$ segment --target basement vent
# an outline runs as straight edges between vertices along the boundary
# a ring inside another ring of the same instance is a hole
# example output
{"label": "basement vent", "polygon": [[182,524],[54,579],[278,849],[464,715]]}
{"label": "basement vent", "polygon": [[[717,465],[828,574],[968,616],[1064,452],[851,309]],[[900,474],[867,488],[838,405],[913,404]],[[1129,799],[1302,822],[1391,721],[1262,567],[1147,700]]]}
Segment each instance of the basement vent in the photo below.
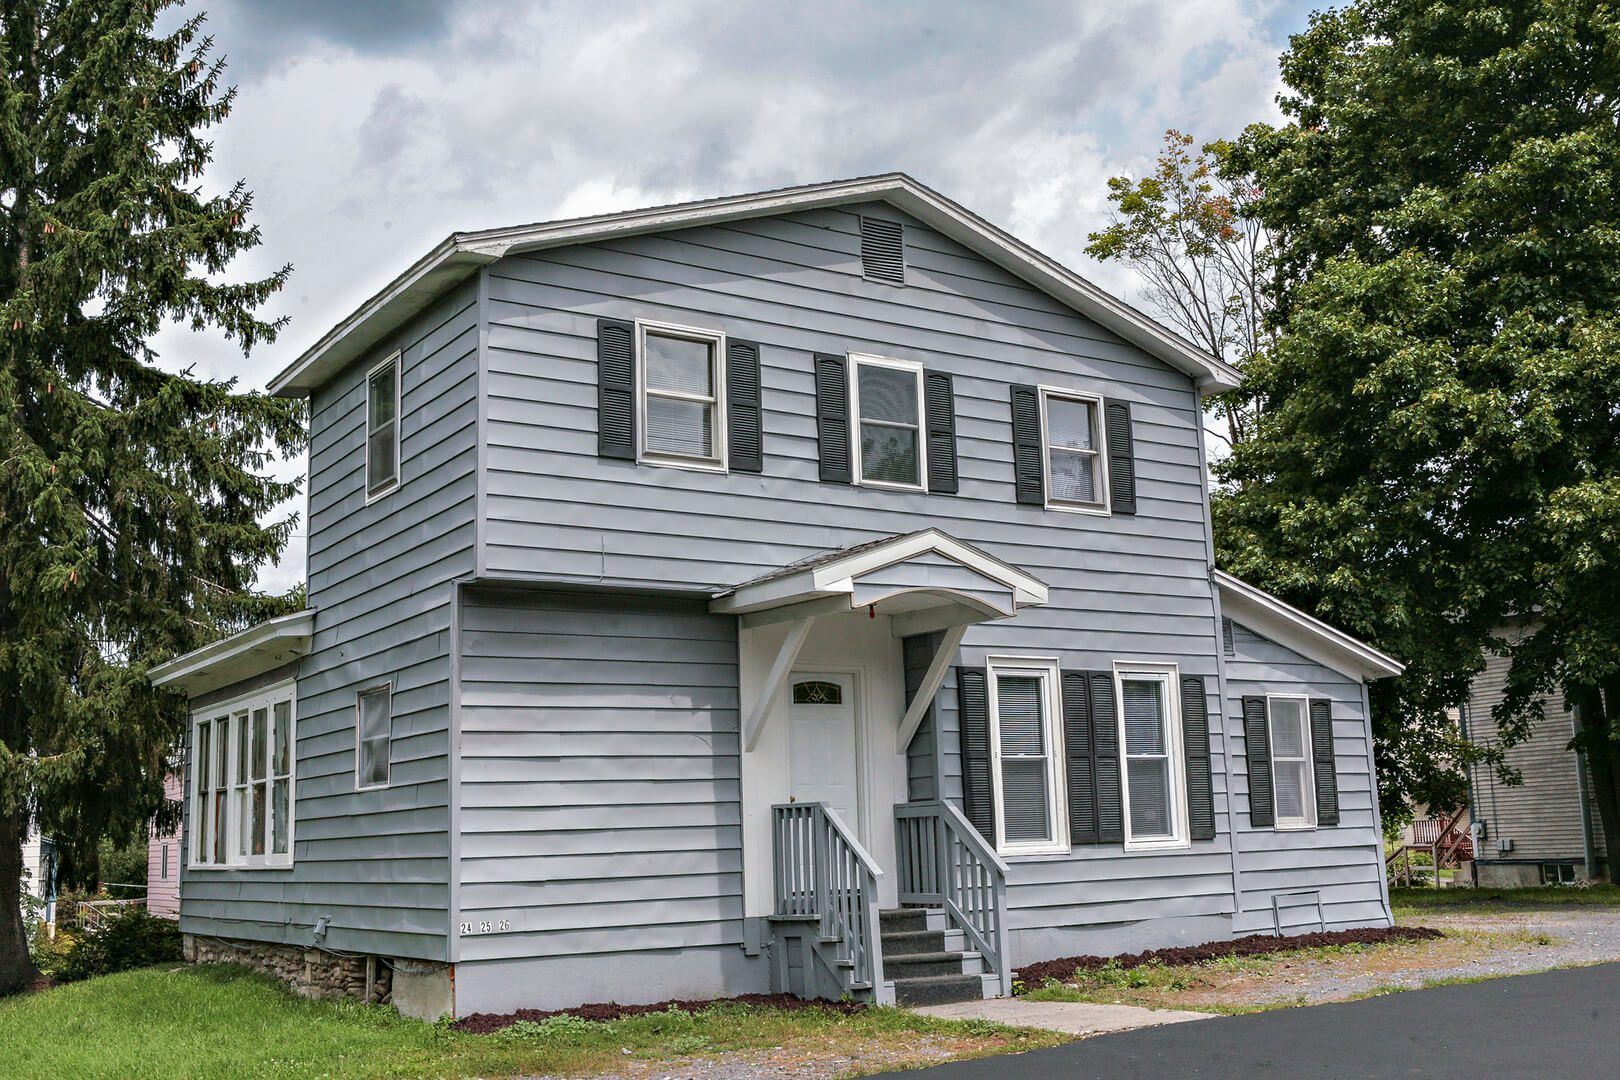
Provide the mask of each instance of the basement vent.
{"label": "basement vent", "polygon": [[861,238],[861,258],[863,275],[867,280],[878,281],[900,285],[904,284],[904,260],[902,227],[900,223],[862,216],[860,220]]}

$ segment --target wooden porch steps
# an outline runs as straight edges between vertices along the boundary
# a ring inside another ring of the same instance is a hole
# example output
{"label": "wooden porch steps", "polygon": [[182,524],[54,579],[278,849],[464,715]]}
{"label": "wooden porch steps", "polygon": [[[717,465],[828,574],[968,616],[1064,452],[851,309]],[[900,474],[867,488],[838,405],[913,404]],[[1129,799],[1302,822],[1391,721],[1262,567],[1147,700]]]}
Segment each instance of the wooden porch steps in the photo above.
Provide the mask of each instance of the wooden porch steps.
{"label": "wooden porch steps", "polygon": [[997,984],[993,975],[987,975],[982,955],[965,948],[963,932],[948,930],[944,910],[912,907],[880,911],[879,917],[885,978],[893,985],[895,1002],[900,1005],[939,1004],[982,999],[995,996]]}

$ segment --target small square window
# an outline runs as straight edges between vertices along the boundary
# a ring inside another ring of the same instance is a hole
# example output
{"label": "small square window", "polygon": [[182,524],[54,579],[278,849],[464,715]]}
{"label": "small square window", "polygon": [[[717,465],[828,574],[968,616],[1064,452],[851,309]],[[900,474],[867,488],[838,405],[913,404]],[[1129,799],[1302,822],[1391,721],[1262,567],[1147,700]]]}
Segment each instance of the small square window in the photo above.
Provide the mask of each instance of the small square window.
{"label": "small square window", "polygon": [[1089,396],[1041,389],[1041,418],[1046,480],[1046,500],[1049,508],[1107,512],[1106,471],[1103,467],[1103,438],[1100,420],[1100,400]]}
{"label": "small square window", "polygon": [[862,484],[922,491],[926,474],[926,442],[922,432],[923,370],[920,364],[875,357],[851,357],[852,413],[858,422],[860,451],[858,479]]}
{"label": "small square window", "polygon": [[366,490],[368,500],[385,494],[397,487],[399,482],[399,375],[400,355],[396,353],[370,372],[367,379],[367,409]]}
{"label": "small square window", "polygon": [[360,692],[357,703],[357,739],[356,786],[361,789],[387,786],[390,781],[391,759],[391,687],[385,685]]}
{"label": "small square window", "polygon": [[720,469],[725,465],[723,335],[714,332],[653,324],[640,324],[639,374],[641,390],[641,457],[645,461]]}

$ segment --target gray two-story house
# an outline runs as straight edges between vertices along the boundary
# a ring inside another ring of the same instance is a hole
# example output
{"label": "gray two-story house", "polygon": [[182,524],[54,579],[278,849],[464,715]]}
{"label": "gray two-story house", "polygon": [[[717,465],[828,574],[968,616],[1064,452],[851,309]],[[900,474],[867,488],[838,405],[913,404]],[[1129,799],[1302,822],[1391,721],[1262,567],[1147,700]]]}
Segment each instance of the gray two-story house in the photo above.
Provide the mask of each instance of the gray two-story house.
{"label": "gray two-story house", "polygon": [[782,990],[903,1002],[1007,992],[1013,966],[1039,959],[1297,930],[1388,924],[1366,698],[1366,681],[1398,673],[1394,660],[1214,569],[1200,397],[1234,387],[1236,371],[936,192],[898,174],[448,237],[269,383],[310,403],[308,609],[171,661],[152,677],[191,696],[182,928],[195,958],[244,957],[322,992],[383,993],[425,1015]]}

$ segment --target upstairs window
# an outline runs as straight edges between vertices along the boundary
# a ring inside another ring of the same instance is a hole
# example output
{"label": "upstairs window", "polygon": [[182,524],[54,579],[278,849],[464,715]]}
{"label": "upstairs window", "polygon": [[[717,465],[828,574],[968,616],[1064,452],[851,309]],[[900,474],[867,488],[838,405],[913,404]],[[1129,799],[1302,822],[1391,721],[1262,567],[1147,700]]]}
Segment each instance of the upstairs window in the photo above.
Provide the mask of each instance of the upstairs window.
{"label": "upstairs window", "polygon": [[1312,750],[1307,709],[1308,699],[1302,696],[1272,696],[1267,699],[1268,729],[1275,801],[1275,827],[1281,829],[1311,829],[1316,825]]}
{"label": "upstairs window", "polygon": [[1107,513],[1106,475],[1103,465],[1103,440],[1099,423],[1100,399],[1084,395],[1052,391],[1042,388],[1041,393],[1042,417],[1042,440],[1045,459],[1046,503],[1049,508]]}
{"label": "upstairs window", "polygon": [[284,867],[292,864],[293,778],[295,763],[294,689],[290,684],[195,716],[192,729],[191,864],[212,867]]}
{"label": "upstairs window", "polygon": [[391,492],[399,485],[399,392],[400,354],[396,353],[368,373],[367,392],[366,492],[368,501]]}
{"label": "upstairs window", "polygon": [[640,338],[641,459],[651,462],[723,469],[725,460],[723,334],[702,330],[645,323],[638,324]]}
{"label": "upstairs window", "polygon": [[391,686],[384,685],[363,691],[358,695],[357,708],[356,789],[384,787],[390,783],[391,761]]}
{"label": "upstairs window", "polygon": [[868,356],[852,356],[852,414],[857,420],[860,444],[858,482],[867,485],[923,491],[927,473],[926,440],[922,437],[923,367],[913,362]]}

